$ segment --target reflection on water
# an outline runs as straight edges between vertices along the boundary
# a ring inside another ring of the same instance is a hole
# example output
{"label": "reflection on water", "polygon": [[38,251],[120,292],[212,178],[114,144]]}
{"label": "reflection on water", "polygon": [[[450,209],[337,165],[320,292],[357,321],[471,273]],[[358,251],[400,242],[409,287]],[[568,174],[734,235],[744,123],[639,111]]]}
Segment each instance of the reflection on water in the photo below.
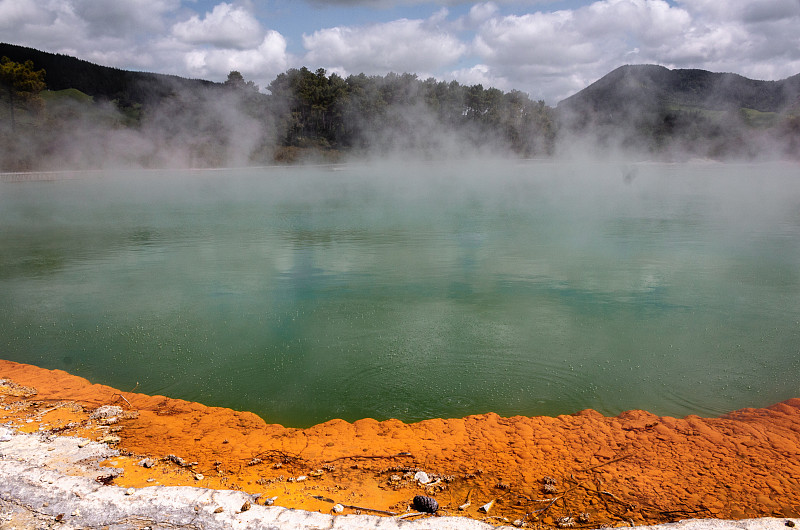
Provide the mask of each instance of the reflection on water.
{"label": "reflection on water", "polygon": [[123,389],[131,389],[253,411],[270,421],[300,427],[336,417],[416,420],[493,411],[503,415],[555,415],[592,407],[608,415],[636,407],[667,415],[715,414],[741,407],[766,405],[800,394],[800,184],[794,167],[727,165],[643,165],[631,167],[531,163],[353,167],[335,172],[305,168],[193,173],[121,173],[60,182],[0,183],[0,357],[69,371]]}

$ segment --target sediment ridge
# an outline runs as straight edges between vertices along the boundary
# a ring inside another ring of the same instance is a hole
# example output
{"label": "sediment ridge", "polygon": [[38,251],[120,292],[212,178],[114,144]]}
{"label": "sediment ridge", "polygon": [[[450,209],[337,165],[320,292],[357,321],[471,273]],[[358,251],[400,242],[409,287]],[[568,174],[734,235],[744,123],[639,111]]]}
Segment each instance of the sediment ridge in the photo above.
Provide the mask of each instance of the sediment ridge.
{"label": "sediment ridge", "polygon": [[642,411],[631,411],[609,418],[591,410],[555,417],[502,417],[491,413],[456,419],[433,419],[411,424],[365,419],[350,423],[337,419],[303,430],[268,424],[257,415],[164,397],[121,391],[60,371],[0,360],[0,422],[18,431],[81,437],[114,446],[119,454],[104,461],[98,481],[123,487],[190,486],[224,490],[239,490],[253,495],[255,504],[270,504],[320,513],[424,516],[408,510],[417,494],[437,499],[439,515],[461,516],[496,525],[554,528],[649,525],[695,518],[742,519],[761,517],[798,517],[800,513],[800,399],[793,399],[762,409],[742,409],[717,418],[661,417]]}

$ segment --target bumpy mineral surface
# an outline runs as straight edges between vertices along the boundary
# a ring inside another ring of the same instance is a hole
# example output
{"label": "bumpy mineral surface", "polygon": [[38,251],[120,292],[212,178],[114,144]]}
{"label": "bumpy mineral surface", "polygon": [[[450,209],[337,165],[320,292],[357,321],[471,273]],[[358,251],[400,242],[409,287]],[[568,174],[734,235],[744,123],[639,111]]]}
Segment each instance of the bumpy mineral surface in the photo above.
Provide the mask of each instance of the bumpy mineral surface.
{"label": "bumpy mineral surface", "polygon": [[191,486],[242,491],[253,495],[254,502],[328,513],[432,517],[407,511],[418,494],[436,499],[439,515],[464,516],[494,524],[549,528],[620,526],[663,523],[690,518],[798,517],[800,513],[800,399],[794,399],[763,409],[743,409],[718,418],[663,418],[640,410],[609,418],[588,409],[569,416],[503,418],[491,413],[458,419],[434,419],[412,424],[365,419],[350,423],[337,419],[303,430],[266,423],[256,415],[163,397],[124,392],[63,372],[0,360],[0,423],[23,432],[84,437],[114,446],[120,454],[103,462],[107,470],[95,480],[129,489],[156,486]]}

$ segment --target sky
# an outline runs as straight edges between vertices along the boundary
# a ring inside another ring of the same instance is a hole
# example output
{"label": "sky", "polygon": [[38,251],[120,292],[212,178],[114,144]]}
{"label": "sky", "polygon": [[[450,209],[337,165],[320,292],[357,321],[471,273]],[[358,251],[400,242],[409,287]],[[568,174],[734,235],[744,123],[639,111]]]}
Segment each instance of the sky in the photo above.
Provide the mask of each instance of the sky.
{"label": "sky", "polygon": [[222,81],[235,69],[267,91],[268,84],[288,68],[324,69],[329,73],[383,75],[390,72],[416,74],[420,77],[527,92],[531,98],[553,105],[624,64],[658,64],[671,68],[698,68],[718,72],[733,72],[755,79],[778,80],[800,73],[800,0],[492,0],[484,2],[451,0],[0,0],[0,41],[68,55],[106,66]]}

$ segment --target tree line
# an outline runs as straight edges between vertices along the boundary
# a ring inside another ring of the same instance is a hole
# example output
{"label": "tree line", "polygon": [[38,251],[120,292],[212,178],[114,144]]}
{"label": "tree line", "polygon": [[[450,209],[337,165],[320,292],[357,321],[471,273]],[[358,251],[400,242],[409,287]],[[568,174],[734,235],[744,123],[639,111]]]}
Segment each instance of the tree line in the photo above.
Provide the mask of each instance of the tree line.
{"label": "tree line", "polygon": [[[593,144],[602,153],[618,147],[656,156],[671,156],[678,152],[695,156],[758,156],[763,146],[771,142],[781,144],[785,153],[796,153],[800,138],[799,120],[793,113],[760,113],[743,109],[733,112],[694,110],[662,104],[631,105],[656,90],[674,90],[669,83],[654,78],[648,91],[626,92],[612,74],[553,109],[519,91],[419,78],[415,74],[353,75],[345,77],[321,69],[293,68],[279,75],[263,90],[236,70],[222,83],[106,68],[72,58],[1,44],[19,55],[0,62],[0,170],[108,167],[130,165],[149,167],[217,167],[225,165],[264,165],[311,156],[328,161],[343,155],[380,155],[397,151],[429,157],[454,156],[484,151],[522,157],[551,156],[578,140],[582,146]],[[27,56],[36,58],[56,71],[52,74]]]}
{"label": "tree line", "polygon": [[301,146],[311,144],[318,146],[351,149],[392,148],[424,148],[420,143],[440,144],[435,135],[455,135],[459,140],[472,147],[504,147],[521,156],[545,155],[551,150],[556,131],[553,110],[542,101],[532,101],[527,94],[515,90],[506,93],[495,88],[485,88],[479,84],[470,86],[428,78],[422,81],[414,74],[390,73],[384,76],[351,75],[345,78],[320,68],[314,72],[304,67],[280,74],[267,87],[271,94],[271,106],[281,134],[280,140],[283,145]]}
{"label": "tree line", "polygon": [[[164,135],[162,145],[182,143],[191,153],[189,164],[216,165],[231,163],[226,153],[245,142],[250,152],[235,162],[246,164],[270,163],[270,158],[293,159],[286,152],[343,153],[383,153],[394,150],[411,150],[435,156],[443,150],[458,146],[461,150],[500,149],[524,157],[547,155],[551,151],[556,131],[553,109],[519,91],[504,92],[494,88],[419,78],[415,75],[390,73],[384,76],[351,75],[345,78],[320,68],[313,72],[305,67],[280,73],[267,87],[268,94],[233,70],[226,82],[186,85],[166,79],[136,78],[126,86],[115,84],[115,99],[87,97],[80,105],[75,98],[56,97],[45,89],[46,72],[29,61],[18,63],[3,57],[1,82],[7,95],[3,114],[11,119],[3,134],[20,136],[14,116],[24,113],[27,133],[37,129],[44,133],[32,143],[50,151],[60,151],[58,130],[66,135],[77,126],[97,128],[100,122],[117,132],[121,129]],[[246,125],[252,136],[244,138],[236,131]],[[43,145],[48,136],[50,148]]]}

